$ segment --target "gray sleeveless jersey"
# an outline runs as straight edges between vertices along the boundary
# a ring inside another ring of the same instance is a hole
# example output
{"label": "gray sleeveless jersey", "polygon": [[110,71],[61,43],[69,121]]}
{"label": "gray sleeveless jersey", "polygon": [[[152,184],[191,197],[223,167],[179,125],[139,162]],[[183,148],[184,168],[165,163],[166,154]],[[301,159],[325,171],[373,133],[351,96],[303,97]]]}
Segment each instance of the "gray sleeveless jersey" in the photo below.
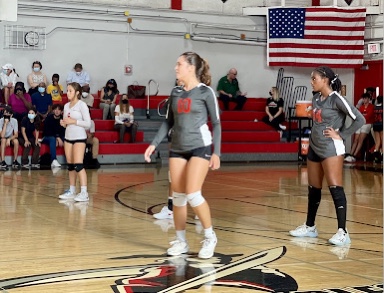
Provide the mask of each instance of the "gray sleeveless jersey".
{"label": "gray sleeveless jersey", "polygon": [[212,145],[212,135],[207,124],[209,115],[212,124],[214,149],[213,153],[220,156],[221,144],[221,128],[218,103],[214,92],[211,87],[201,83],[190,91],[186,91],[181,87],[176,87],[172,90],[168,105],[167,115],[157,134],[151,144],[157,147],[166,136],[172,127],[172,136],[170,149],[175,152],[183,152],[192,150],[201,147]]}
{"label": "gray sleeveless jersey", "polygon": [[[311,130],[310,141],[310,146],[317,155],[322,158],[327,158],[333,156],[341,155],[345,154],[345,149],[344,140],[351,135],[365,123],[365,119],[361,113],[349,102],[342,96],[336,92],[332,92],[325,100],[321,101],[320,97],[320,93],[315,94],[312,101],[313,107],[313,126]],[[324,136],[323,132],[328,126],[338,131],[343,140],[337,140]],[[345,127],[345,122],[347,115],[352,119],[352,123],[349,127]]]}

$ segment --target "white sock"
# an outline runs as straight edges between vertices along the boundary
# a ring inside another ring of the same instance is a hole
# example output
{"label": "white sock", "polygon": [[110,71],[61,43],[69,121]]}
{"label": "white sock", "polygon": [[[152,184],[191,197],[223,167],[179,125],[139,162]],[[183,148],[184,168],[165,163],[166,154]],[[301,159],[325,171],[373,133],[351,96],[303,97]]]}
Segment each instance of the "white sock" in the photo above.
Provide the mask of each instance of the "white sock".
{"label": "white sock", "polygon": [[186,242],[186,230],[176,230],[176,237],[180,240]]}
{"label": "white sock", "polygon": [[212,226],[206,229],[204,229],[204,236],[207,238],[211,238],[213,234],[213,228]]}
{"label": "white sock", "polygon": [[74,194],[76,193],[76,186],[74,186],[70,185],[70,192]]}
{"label": "white sock", "polygon": [[83,192],[87,192],[87,186],[81,186],[81,190],[82,194]]}

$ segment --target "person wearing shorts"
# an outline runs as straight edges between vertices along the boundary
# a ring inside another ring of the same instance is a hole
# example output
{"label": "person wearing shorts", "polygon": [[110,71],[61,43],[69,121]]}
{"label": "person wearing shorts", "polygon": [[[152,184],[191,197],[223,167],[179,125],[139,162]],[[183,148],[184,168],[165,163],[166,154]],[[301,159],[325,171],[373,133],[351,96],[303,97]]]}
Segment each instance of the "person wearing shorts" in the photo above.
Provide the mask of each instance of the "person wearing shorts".
{"label": "person wearing shorts", "polygon": [[[212,257],[217,243],[217,238],[213,228],[209,205],[203,196],[201,190],[209,168],[216,171],[220,166],[221,128],[218,103],[213,89],[209,87],[211,80],[208,63],[197,54],[193,52],[187,52],[178,57],[175,69],[177,79],[181,81],[184,86],[177,86],[172,90],[166,118],[152,142],[145,152],[144,158],[147,162],[151,161],[151,155],[166,136],[171,128],[173,129],[170,151],[169,165],[173,198],[173,211],[176,234],[176,240],[171,243],[171,247],[167,250],[167,254],[173,256],[180,255],[189,251],[189,247],[186,237],[187,203],[189,204],[200,220],[204,229],[204,239],[202,247],[198,254],[198,258],[207,259]],[[213,128],[213,136],[210,131],[208,125],[208,114]]]}
{"label": "person wearing shorts", "polygon": [[[313,110],[313,125],[311,132],[307,158],[308,178],[308,194],[307,217],[306,222],[293,230],[289,231],[290,235],[296,237],[317,237],[318,233],[315,224],[315,220],[321,200],[321,193],[324,177],[325,177],[333,200],[336,213],[338,230],[329,240],[330,243],[336,245],[347,245],[351,242],[349,234],[346,228],[347,202],[343,186],[343,162],[345,151],[344,140],[351,135],[365,123],[364,116],[348,101],[344,97],[340,95],[341,85],[341,81],[331,68],[326,66],[322,66],[315,69],[311,75],[311,84],[313,89],[316,93],[313,98],[312,102]],[[345,124],[345,120],[348,115],[352,120],[352,124],[347,128]]]}
{"label": "person wearing shorts", "polygon": [[[84,202],[89,200],[87,188],[87,177],[83,162],[86,145],[87,137],[86,129],[89,129],[91,125],[90,113],[87,104],[81,100],[82,92],[82,88],[79,83],[74,82],[67,85],[67,95],[69,102],[64,107],[63,119],[60,121],[60,125],[66,128],[65,133],[64,148],[68,167],[70,188],[58,197],[63,200],[74,200],[78,202]],[[81,190],[76,196],[76,181],[77,175],[79,178]]]}

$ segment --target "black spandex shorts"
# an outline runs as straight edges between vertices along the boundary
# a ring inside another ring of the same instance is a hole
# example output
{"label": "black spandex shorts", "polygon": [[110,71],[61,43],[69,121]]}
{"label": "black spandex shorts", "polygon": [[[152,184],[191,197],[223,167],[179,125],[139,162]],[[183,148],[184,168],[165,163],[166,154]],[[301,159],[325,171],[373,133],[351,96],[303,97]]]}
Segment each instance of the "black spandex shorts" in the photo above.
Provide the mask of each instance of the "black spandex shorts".
{"label": "black spandex shorts", "polygon": [[183,152],[176,152],[170,151],[169,157],[172,158],[182,158],[188,161],[191,157],[197,157],[205,159],[209,161],[211,159],[212,153],[212,146],[210,145],[208,146],[202,147],[194,149],[189,151]]}
{"label": "black spandex shorts", "polygon": [[321,162],[325,159],[320,157],[319,157],[313,150],[309,145],[308,150],[307,159],[314,162]]}
{"label": "black spandex shorts", "polygon": [[64,139],[66,143],[67,142],[71,144],[79,143],[83,143],[86,144],[87,139],[72,140]]}
{"label": "black spandex shorts", "polygon": [[373,124],[373,131],[378,132],[384,131],[383,130],[383,124]]}

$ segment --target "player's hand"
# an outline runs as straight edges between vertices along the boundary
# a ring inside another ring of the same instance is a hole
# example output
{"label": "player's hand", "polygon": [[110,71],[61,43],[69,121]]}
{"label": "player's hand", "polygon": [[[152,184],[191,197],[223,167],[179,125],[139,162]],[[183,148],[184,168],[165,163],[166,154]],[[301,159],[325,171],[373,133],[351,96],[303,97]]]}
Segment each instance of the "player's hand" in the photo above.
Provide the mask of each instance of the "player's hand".
{"label": "player's hand", "polygon": [[144,154],[144,157],[145,161],[149,163],[150,161],[151,163],[151,159],[150,157],[153,153],[155,151],[155,147],[154,145],[150,145],[146,150]]}

